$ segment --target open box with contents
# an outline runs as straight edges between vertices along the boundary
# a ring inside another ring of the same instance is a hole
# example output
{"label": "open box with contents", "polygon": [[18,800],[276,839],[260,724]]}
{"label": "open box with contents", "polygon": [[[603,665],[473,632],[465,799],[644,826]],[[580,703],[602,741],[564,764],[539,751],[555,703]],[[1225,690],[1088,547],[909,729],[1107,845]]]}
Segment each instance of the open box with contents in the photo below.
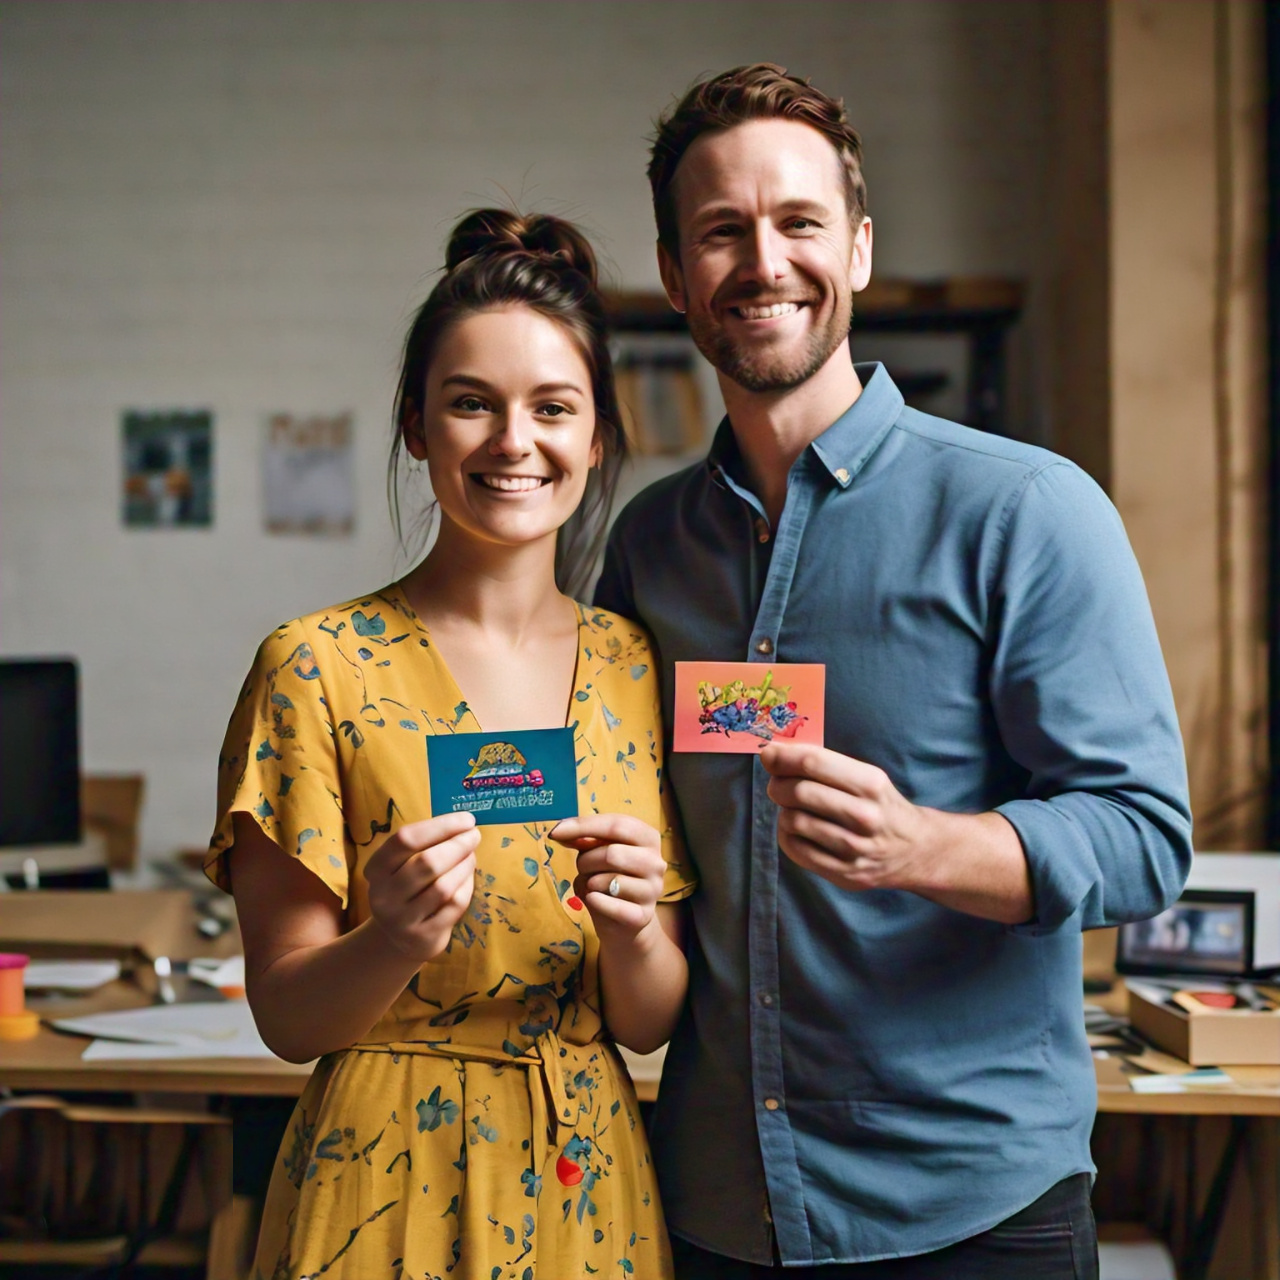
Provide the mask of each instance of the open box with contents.
{"label": "open box with contents", "polygon": [[[1167,986],[1131,979],[1126,982],[1130,1020],[1134,1029],[1160,1048],[1196,1066],[1259,1065],[1280,1064],[1280,1002],[1275,987],[1261,987],[1271,1008],[1216,1008],[1190,999],[1185,1005],[1175,1002],[1175,992]],[[1189,981],[1187,989],[1194,989],[1194,981]]]}

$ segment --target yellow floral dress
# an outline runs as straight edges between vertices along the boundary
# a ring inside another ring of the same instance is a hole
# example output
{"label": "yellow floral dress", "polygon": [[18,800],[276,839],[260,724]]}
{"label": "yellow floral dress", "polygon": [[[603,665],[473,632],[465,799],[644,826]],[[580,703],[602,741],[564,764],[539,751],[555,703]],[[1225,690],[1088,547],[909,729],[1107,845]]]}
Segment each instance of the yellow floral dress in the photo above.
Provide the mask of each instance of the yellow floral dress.
{"label": "yellow floral dress", "polygon": [[[350,1280],[576,1280],[587,1275],[669,1277],[672,1268],[653,1169],[632,1085],[601,1021],[597,938],[588,913],[572,890],[576,855],[546,838],[553,823],[482,826],[473,899],[443,954],[424,965],[363,1042],[322,1057],[298,1104],[275,1162],[253,1272],[263,1280],[346,1277]],[[369,916],[363,866],[389,832],[430,815],[424,737],[481,730],[424,627],[398,586],[288,623],[263,642],[233,713],[219,763],[218,818],[206,870],[225,889],[233,812],[251,813],[270,839],[321,878],[341,900],[351,927]],[[656,674],[647,636],[618,615],[579,606],[579,648],[568,723],[574,728],[581,812],[631,812],[663,832],[666,901],[685,897],[693,888],[664,792]]]}

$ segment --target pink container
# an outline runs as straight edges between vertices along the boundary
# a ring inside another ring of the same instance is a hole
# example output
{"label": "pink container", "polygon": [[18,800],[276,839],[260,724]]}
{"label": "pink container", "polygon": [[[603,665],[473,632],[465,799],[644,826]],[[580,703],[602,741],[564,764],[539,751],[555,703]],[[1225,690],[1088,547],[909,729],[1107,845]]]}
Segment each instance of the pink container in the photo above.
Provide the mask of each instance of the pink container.
{"label": "pink container", "polygon": [[29,960],[28,955],[11,953],[0,953],[0,1040],[19,1040],[33,1038],[39,1031],[38,1015],[25,1009],[24,976]]}
{"label": "pink container", "polygon": [[25,954],[0,953],[0,1016],[10,1016],[22,1013],[25,1007],[24,988],[24,974],[30,958]]}

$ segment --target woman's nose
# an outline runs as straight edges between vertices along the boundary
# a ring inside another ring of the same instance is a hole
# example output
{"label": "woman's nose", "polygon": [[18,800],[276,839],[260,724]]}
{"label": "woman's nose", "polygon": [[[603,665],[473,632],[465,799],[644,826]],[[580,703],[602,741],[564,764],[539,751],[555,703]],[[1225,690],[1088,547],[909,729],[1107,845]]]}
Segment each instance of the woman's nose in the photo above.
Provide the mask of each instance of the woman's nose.
{"label": "woman's nose", "polygon": [[496,456],[504,456],[514,458],[526,456],[530,450],[530,425],[524,415],[517,411],[508,411],[498,423],[489,443],[490,452]]}

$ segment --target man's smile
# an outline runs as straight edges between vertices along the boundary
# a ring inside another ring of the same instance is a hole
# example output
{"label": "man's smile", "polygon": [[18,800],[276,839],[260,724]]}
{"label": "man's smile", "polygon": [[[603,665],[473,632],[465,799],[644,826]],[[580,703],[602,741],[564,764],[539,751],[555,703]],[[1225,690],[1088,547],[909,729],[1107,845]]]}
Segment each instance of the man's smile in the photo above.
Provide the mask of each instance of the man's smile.
{"label": "man's smile", "polygon": [[746,320],[759,320],[775,318],[796,313],[805,304],[796,302],[779,302],[765,305],[743,303],[731,307],[730,310],[739,317]]}

